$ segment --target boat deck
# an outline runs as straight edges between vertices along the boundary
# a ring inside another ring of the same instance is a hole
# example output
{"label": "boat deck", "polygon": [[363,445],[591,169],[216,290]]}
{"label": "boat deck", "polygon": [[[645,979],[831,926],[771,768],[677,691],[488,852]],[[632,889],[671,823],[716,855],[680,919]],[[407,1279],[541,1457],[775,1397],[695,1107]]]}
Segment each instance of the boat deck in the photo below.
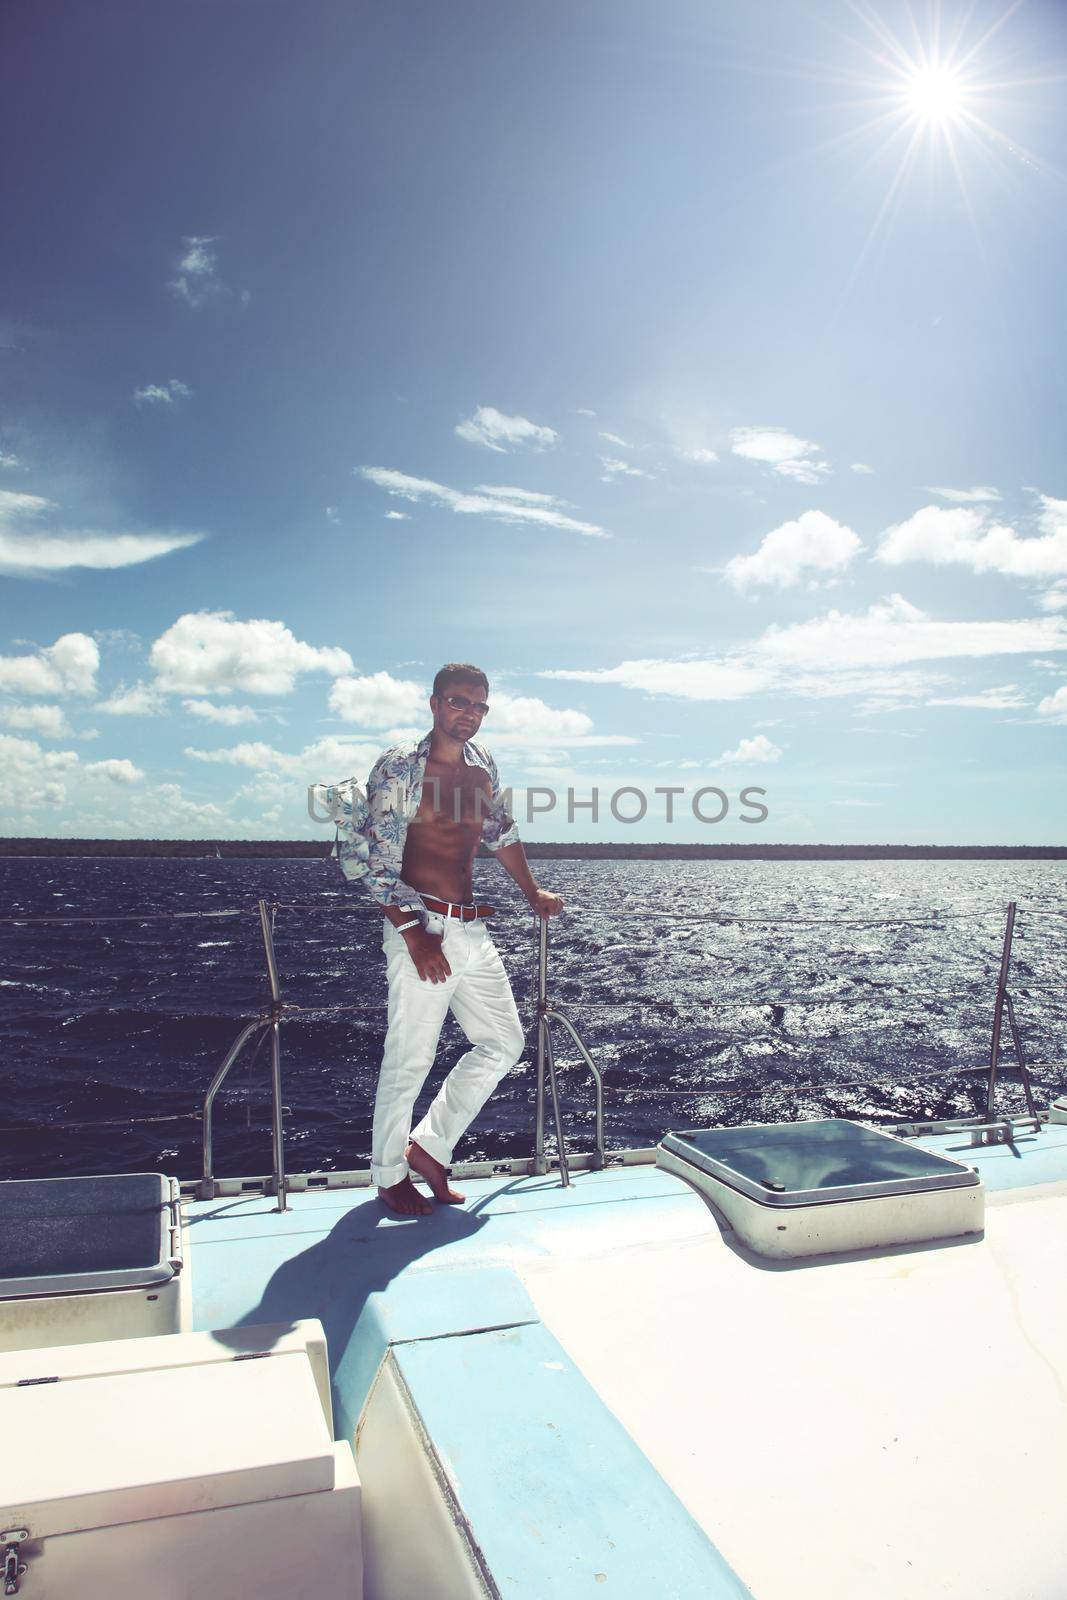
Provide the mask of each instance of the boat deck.
{"label": "boat deck", "polygon": [[319,1317],[328,1338],[338,1435],[351,1437],[382,1355],[391,1348],[445,1472],[457,1483],[499,1592],[542,1597],[588,1593],[595,1582],[611,1595],[755,1596],[757,1600],[926,1600],[926,1596],[1050,1600],[1061,1593],[1067,1550],[1060,1505],[1067,1476],[1067,1126],[1049,1125],[1010,1144],[971,1147],[965,1133],[919,1141],[977,1166],[987,1190],[986,1232],[977,1238],[784,1263],[753,1256],[688,1184],[650,1164],[576,1173],[568,1190],[556,1176],[461,1180],[467,1203],[415,1220],[386,1214],[370,1189],[317,1190],[293,1195],[284,1214],[259,1195],[187,1204],[194,1325],[199,1329]]}

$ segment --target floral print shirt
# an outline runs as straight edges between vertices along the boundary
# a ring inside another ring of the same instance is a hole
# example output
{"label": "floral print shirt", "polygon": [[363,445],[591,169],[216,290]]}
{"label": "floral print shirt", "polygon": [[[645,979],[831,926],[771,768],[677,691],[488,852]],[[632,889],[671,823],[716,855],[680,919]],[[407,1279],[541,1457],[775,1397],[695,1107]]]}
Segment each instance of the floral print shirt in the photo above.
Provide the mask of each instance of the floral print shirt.
{"label": "floral print shirt", "polygon": [[[365,795],[353,780],[325,788],[324,799],[338,830],[337,858],[346,880],[363,885],[377,902],[410,911],[424,922],[429,914],[419,892],[402,880],[401,870],[408,825],[418,811],[432,735],[428,733],[412,748],[397,746],[384,751],[370,772]],[[463,750],[465,763],[482,767],[490,777],[491,794],[482,823],[481,842],[494,851],[519,840],[517,827],[509,812],[510,791],[502,790],[497,765],[487,748],[466,740]]]}

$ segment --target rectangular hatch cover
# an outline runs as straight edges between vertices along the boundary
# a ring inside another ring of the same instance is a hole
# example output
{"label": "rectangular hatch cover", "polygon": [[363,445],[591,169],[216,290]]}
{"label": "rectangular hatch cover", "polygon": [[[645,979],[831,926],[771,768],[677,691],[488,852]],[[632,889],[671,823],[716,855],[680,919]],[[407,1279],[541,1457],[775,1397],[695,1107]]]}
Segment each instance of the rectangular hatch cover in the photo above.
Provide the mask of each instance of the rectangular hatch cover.
{"label": "rectangular hatch cover", "polygon": [[768,1208],[806,1206],[979,1185],[978,1175],[971,1167],[847,1119],[833,1118],[786,1124],[740,1126],[666,1133],[660,1148]]}

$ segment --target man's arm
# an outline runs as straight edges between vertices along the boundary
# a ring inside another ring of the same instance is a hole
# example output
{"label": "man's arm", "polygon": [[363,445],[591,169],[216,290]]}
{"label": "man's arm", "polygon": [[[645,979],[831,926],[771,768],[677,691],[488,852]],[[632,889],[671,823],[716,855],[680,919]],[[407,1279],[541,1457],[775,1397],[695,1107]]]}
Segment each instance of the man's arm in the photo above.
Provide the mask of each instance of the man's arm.
{"label": "man's arm", "polygon": [[482,827],[482,841],[501,863],[516,882],[537,914],[546,917],[557,914],[563,909],[563,901],[559,896],[540,888],[532,875],[509,805],[510,791],[502,788],[496,762],[486,750],[491,786],[491,798],[489,810]]}
{"label": "man's arm", "polygon": [[372,770],[367,787],[368,814],[364,830],[369,849],[364,883],[372,897],[381,905],[384,915],[400,932],[421,979],[442,983],[452,972],[444,953],[442,936],[429,932],[427,909],[421,895],[401,877],[404,847],[408,823],[406,812],[408,772],[398,771],[394,752],[385,752]]}
{"label": "man's arm", "polygon": [[539,916],[548,917],[562,912],[564,903],[561,897],[538,886],[533,876],[521,841],[517,839],[508,845],[497,847],[493,854],[519,886],[533,909]]}
{"label": "man's arm", "polygon": [[359,880],[395,926],[415,918],[424,926],[428,914],[421,895],[403,880],[401,873],[407,825],[405,809],[406,787],[403,774],[396,771],[395,752],[387,751],[376,762],[367,781],[366,803],[367,809],[361,832],[366,845],[365,868]]}

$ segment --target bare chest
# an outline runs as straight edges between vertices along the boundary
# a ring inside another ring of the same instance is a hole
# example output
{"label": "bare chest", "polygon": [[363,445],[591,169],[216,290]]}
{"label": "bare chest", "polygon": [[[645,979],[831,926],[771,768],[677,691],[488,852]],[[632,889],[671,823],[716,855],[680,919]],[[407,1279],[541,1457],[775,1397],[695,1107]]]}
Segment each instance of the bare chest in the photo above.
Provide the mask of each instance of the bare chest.
{"label": "bare chest", "polygon": [[491,790],[488,774],[481,768],[468,766],[436,768],[429,762],[425,771],[417,818],[420,823],[443,825],[459,823],[479,826],[488,814]]}

